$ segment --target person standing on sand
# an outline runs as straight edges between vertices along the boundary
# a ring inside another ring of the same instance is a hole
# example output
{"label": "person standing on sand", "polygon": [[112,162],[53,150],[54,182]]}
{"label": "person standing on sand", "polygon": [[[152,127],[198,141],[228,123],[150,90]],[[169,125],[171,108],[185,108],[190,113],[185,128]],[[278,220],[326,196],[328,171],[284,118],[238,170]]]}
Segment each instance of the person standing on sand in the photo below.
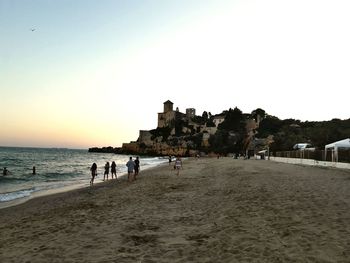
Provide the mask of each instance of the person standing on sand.
{"label": "person standing on sand", "polygon": [[169,167],[171,165],[172,159],[171,155],[170,154],[168,158],[169,162]]}
{"label": "person standing on sand", "polygon": [[179,175],[180,168],[182,168],[182,161],[180,157],[178,156],[175,161],[175,168],[177,172],[177,175]]}
{"label": "person standing on sand", "polygon": [[111,175],[113,180],[113,176],[114,174],[116,179],[117,179],[116,168],[116,164],[114,160],[111,165]]}
{"label": "person standing on sand", "polygon": [[128,181],[133,181],[134,173],[135,163],[132,159],[132,157],[130,157],[128,162],[126,164],[128,172]]}
{"label": "person standing on sand", "polygon": [[109,171],[110,165],[108,161],[105,165],[104,177],[103,181],[105,181],[105,178],[106,176],[108,181]]}
{"label": "person standing on sand", "polygon": [[140,164],[139,157],[136,157],[136,160],[134,162],[135,164],[134,171],[135,169],[134,178],[136,181],[136,176],[137,176],[139,172]]}
{"label": "person standing on sand", "polygon": [[97,174],[97,167],[96,163],[93,163],[90,169],[91,171],[91,175],[92,177],[90,181],[90,186],[93,186],[93,183],[95,178]]}

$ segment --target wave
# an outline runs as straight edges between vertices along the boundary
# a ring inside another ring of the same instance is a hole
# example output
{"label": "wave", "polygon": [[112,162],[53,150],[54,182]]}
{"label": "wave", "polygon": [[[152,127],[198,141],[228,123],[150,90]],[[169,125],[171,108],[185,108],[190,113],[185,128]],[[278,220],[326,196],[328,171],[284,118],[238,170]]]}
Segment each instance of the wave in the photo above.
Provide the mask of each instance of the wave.
{"label": "wave", "polygon": [[17,181],[20,182],[26,181],[30,181],[32,179],[30,178],[22,178],[7,176],[0,176],[0,183],[13,183]]}
{"label": "wave", "polygon": [[35,188],[30,188],[32,189],[25,189],[13,192],[5,193],[0,194],[0,202],[6,202],[21,198],[27,197],[31,195],[31,193],[35,192]]}

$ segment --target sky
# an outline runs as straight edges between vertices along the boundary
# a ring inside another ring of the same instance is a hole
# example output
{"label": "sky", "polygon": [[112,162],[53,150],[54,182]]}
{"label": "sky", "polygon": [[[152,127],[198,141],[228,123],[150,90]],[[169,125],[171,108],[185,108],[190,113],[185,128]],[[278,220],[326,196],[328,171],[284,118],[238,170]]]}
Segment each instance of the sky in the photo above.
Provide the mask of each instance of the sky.
{"label": "sky", "polygon": [[170,100],[182,113],[188,108],[195,108],[197,116],[206,111],[214,115],[238,106],[245,114],[261,107],[269,114],[281,119],[292,118],[304,121],[318,121],[350,118],[349,102],[350,88],[350,0],[296,0],[292,1],[274,0],[255,1],[249,0],[27,0],[0,0],[0,146],[56,147],[83,148],[108,146],[119,147],[122,143],[137,140],[140,130],[150,130],[157,127],[157,113],[163,112],[163,102]]}

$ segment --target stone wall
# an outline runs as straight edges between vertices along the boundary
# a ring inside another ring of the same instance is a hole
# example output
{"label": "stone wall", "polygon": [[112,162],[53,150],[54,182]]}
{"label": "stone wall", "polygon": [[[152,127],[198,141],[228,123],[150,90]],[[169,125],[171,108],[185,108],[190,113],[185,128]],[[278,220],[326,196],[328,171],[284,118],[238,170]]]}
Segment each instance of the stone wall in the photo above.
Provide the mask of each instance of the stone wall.
{"label": "stone wall", "polygon": [[138,143],[136,142],[132,142],[130,143],[123,143],[122,146],[123,151],[126,152],[132,153],[136,153],[140,152],[140,148]]}
{"label": "stone wall", "polygon": [[159,113],[158,114],[158,128],[161,128],[166,127],[171,125],[171,124],[175,119],[175,111],[167,111],[169,112]]}
{"label": "stone wall", "polygon": [[138,140],[141,145],[142,143],[146,145],[146,146],[150,146],[153,145],[152,136],[151,132],[146,130],[140,130],[139,133],[139,138]]}

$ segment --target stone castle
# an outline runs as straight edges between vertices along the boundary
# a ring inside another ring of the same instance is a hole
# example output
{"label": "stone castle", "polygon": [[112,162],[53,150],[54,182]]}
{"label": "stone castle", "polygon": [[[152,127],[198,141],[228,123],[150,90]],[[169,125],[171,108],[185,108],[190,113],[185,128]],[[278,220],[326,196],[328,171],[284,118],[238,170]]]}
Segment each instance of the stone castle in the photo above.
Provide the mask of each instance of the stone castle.
{"label": "stone castle", "polygon": [[[188,150],[190,142],[186,140],[186,136],[203,133],[201,145],[206,146],[210,145],[208,141],[210,136],[216,133],[218,125],[226,118],[222,115],[218,115],[214,116],[213,121],[215,125],[212,127],[207,127],[206,123],[203,125],[192,120],[196,117],[196,110],[193,108],[187,108],[185,113],[180,112],[178,108],[173,109],[173,102],[168,100],[162,104],[164,104],[164,111],[158,114],[158,120],[157,129],[165,128],[169,129],[169,137],[165,140],[164,136],[158,136],[154,134],[154,130],[149,131],[145,130],[139,130],[139,137],[137,141],[123,144],[122,147],[123,152],[150,154],[167,155],[189,155],[196,154],[196,150]],[[180,122],[186,122],[187,125],[181,127],[181,132],[184,136],[176,137],[176,128],[175,122]],[[177,140],[176,146],[175,144],[170,145],[169,143],[175,136]]]}
{"label": "stone castle", "polygon": [[[193,108],[187,108],[185,113],[180,112],[178,108],[173,109],[173,102],[167,100],[164,104],[163,112],[158,113],[157,128],[152,130],[140,130],[138,139],[129,143],[123,143],[122,147],[118,148],[109,147],[97,148],[90,148],[89,151],[96,152],[111,152],[125,154],[156,155],[169,155],[192,156],[200,154],[199,149],[201,149],[208,153],[211,146],[209,142],[210,137],[216,134],[218,127],[225,119],[225,113],[207,116],[210,118],[204,118],[200,116],[196,116],[196,110]],[[257,114],[254,119],[251,114],[243,114],[245,121],[245,132],[243,142],[243,152],[255,151],[260,147],[264,147],[271,142],[271,139],[257,139],[255,135],[262,117]],[[231,140],[235,140],[236,134],[230,131],[229,134]]]}

